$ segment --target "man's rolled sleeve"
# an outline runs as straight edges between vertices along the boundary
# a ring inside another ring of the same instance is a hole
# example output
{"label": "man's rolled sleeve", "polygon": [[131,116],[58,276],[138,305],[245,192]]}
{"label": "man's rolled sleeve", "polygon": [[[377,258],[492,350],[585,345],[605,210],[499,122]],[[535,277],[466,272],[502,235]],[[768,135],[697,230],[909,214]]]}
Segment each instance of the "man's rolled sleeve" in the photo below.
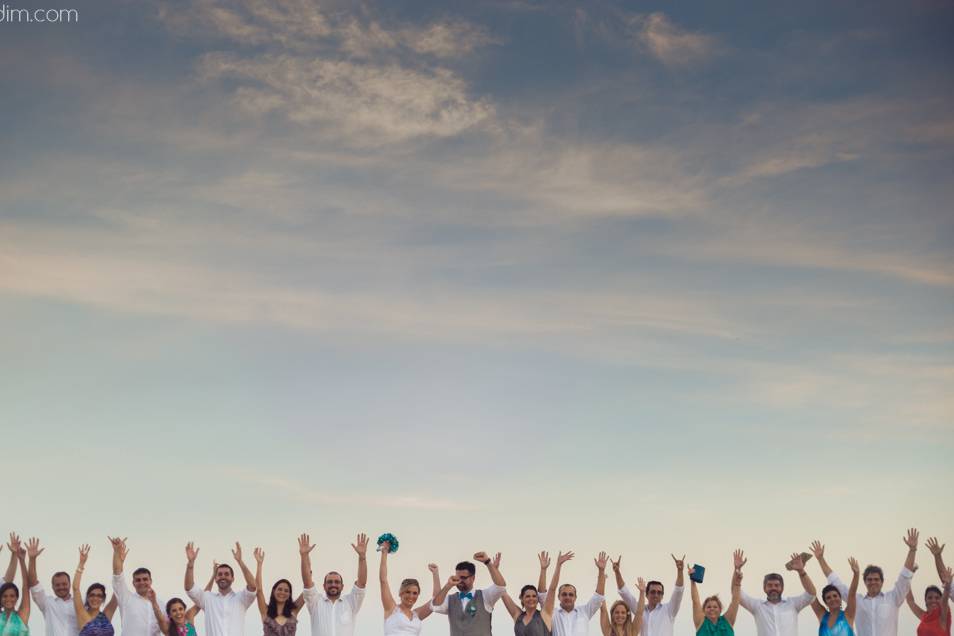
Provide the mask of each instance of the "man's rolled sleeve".
{"label": "man's rolled sleeve", "polygon": [[506,589],[506,587],[493,584],[483,590],[482,592],[485,608],[491,612],[495,604],[499,601]]}
{"label": "man's rolled sleeve", "polygon": [[30,594],[33,601],[40,610],[41,612],[45,613],[47,600],[46,594],[41,584],[37,583],[36,585],[30,588]]}
{"label": "man's rolled sleeve", "polygon": [[810,593],[806,592],[798,596],[793,599],[793,603],[795,606],[797,611],[799,611],[810,605],[815,596]]}
{"label": "man's rolled sleeve", "polygon": [[635,614],[638,606],[638,602],[636,597],[628,586],[629,585],[625,585],[618,590],[621,598],[629,609]]}
{"label": "man's rolled sleeve", "polygon": [[194,585],[191,589],[187,591],[187,594],[192,601],[201,609],[205,609],[204,598],[204,591],[198,584],[194,584]]}
{"label": "man's rolled sleeve", "polygon": [[677,615],[684,595],[685,586],[674,586],[668,605],[669,605],[668,609],[670,617],[674,620]]}
{"label": "man's rolled sleeve", "polygon": [[585,614],[591,619],[599,610],[605,598],[602,594],[594,593],[588,602],[582,608]]}

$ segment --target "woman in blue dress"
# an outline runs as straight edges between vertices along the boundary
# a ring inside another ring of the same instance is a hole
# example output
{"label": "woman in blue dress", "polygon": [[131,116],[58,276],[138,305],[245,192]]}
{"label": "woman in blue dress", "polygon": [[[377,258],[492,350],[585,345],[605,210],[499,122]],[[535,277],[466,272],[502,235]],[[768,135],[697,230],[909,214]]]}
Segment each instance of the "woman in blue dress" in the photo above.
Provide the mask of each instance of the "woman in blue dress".
{"label": "woman in blue dress", "polygon": [[87,591],[85,603],[81,599],[81,579],[90,549],[90,545],[86,544],[79,548],[79,562],[72,583],[72,594],[77,620],[78,636],[114,636],[114,630],[111,620],[118,604],[115,594],[107,605],[106,602],[106,589],[101,583],[95,583],[90,585]]}
{"label": "woman in blue dress", "polygon": [[842,610],[843,600],[839,591],[834,585],[826,585],[822,591],[822,598],[824,605],[815,598],[812,602],[812,608],[820,621],[818,636],[855,636],[853,628],[856,609],[857,590],[859,581],[859,564],[853,557],[848,560],[853,574],[848,593],[847,606]]}

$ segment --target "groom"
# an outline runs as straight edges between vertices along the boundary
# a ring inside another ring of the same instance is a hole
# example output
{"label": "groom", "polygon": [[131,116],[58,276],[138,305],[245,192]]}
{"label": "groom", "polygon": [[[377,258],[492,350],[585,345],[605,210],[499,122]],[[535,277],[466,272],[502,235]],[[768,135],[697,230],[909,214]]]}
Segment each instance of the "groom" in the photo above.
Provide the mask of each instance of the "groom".
{"label": "groom", "polygon": [[431,607],[434,612],[447,614],[450,628],[450,636],[491,636],[491,620],[493,607],[505,591],[506,583],[498,568],[499,558],[493,560],[484,552],[478,552],[472,557],[487,566],[493,584],[482,590],[474,591],[476,569],[474,563],[466,561],[456,564],[456,575],[460,579],[457,585],[458,592],[448,595],[443,591],[433,600]]}

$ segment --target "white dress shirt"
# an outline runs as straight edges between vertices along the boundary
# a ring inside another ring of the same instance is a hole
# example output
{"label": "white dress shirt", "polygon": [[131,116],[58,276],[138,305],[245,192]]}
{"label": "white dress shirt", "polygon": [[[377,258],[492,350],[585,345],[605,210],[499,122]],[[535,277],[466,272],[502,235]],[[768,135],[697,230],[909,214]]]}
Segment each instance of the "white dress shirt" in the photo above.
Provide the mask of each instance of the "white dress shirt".
{"label": "white dress shirt", "polygon": [[[893,589],[886,593],[882,592],[873,598],[858,592],[855,622],[855,631],[858,636],[897,636],[898,630],[899,607],[905,602],[905,597],[910,589],[913,572],[903,566]],[[828,583],[836,586],[843,598],[847,598],[848,589],[835,572],[828,576]]]}
{"label": "white dress shirt", "polygon": [[[555,608],[552,619],[552,636],[587,636],[590,620],[594,614],[598,612],[605,596],[595,593],[587,603],[575,607],[572,611],[568,612],[559,606]],[[545,603],[548,592],[538,593],[539,601],[541,606]]]}
{"label": "white dress shirt", "polygon": [[32,600],[42,613],[44,618],[46,636],[77,636],[78,632],[76,614],[73,600],[71,596],[64,600],[56,595],[48,595],[40,583],[30,588]]}
{"label": "white dress shirt", "polygon": [[[647,605],[644,609],[642,625],[640,633],[644,636],[673,636],[675,618],[679,611],[684,593],[684,586],[674,586],[669,601],[665,603],[661,603],[651,610]],[[630,610],[635,614],[638,606],[638,599],[627,585],[619,590],[620,596]]]}
{"label": "white dress shirt", "polygon": [[[150,600],[129,589],[122,573],[112,577],[113,590],[117,600],[122,623],[122,636],[163,636]],[[164,607],[164,602],[157,598],[157,602],[160,607]]]}
{"label": "white dress shirt", "polygon": [[365,589],[354,585],[349,593],[341,596],[337,601],[332,601],[314,585],[303,592],[305,602],[311,618],[311,630],[312,636],[353,636],[355,624],[355,617],[361,606],[365,595]]}
{"label": "white dress shirt", "polygon": [[798,636],[797,613],[811,604],[814,596],[806,592],[796,597],[784,597],[779,603],[772,603],[765,599],[759,599],[750,596],[742,592],[740,605],[752,613],[755,619],[758,636]]}
{"label": "white dress shirt", "polygon": [[[487,612],[491,613],[495,604],[499,601],[506,589],[505,587],[492,584],[482,590],[481,589],[484,606]],[[445,597],[444,601],[439,606],[432,603],[431,608],[433,612],[444,614],[448,614],[448,606],[449,600],[453,593],[448,593]],[[462,608],[465,608],[470,600],[461,598],[460,600]],[[476,592],[470,591],[476,596]]]}
{"label": "white dress shirt", "polygon": [[256,592],[248,590],[244,585],[237,593],[234,589],[223,595],[216,589],[212,591],[205,591],[196,583],[187,595],[205,612],[205,630],[206,636],[242,636],[244,632],[245,615],[248,608],[256,599]]}

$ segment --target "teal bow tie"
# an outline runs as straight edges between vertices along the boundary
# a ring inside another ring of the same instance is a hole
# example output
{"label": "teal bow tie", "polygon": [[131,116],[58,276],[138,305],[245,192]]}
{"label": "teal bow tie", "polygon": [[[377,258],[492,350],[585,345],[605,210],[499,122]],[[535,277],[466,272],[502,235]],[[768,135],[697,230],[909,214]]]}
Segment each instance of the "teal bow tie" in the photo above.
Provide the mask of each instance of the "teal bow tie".
{"label": "teal bow tie", "polygon": [[473,593],[469,592],[466,593],[462,594],[461,593],[460,598],[462,600],[473,599]]}

